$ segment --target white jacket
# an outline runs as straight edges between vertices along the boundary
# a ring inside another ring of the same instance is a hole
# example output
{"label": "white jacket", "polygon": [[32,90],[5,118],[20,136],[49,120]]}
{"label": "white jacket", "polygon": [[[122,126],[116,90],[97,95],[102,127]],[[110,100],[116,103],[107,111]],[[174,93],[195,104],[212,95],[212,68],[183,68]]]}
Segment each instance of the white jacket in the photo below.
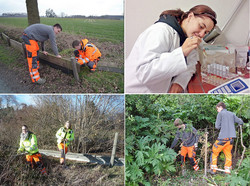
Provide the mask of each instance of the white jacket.
{"label": "white jacket", "polygon": [[187,65],[186,63],[184,55],[180,46],[180,39],[178,33],[171,27],[168,24],[159,22],[151,26],[142,33],[138,38],[130,54],[125,62],[125,93],[167,93],[172,83],[176,83],[180,85],[185,90],[190,79],[195,72],[196,67],[195,66],[198,60],[198,54],[196,50],[192,51],[187,58]]}

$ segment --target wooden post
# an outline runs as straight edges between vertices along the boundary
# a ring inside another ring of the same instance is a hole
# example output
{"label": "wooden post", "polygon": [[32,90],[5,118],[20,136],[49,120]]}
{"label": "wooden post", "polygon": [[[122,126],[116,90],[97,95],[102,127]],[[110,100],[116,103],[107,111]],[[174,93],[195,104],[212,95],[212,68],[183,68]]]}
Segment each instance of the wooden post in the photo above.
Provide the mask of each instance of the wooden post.
{"label": "wooden post", "polygon": [[7,41],[8,45],[11,46],[10,41],[10,39],[6,34],[2,33],[2,38]]}
{"label": "wooden post", "polygon": [[25,44],[26,43],[22,42],[23,52],[24,58],[27,58],[27,56]]}
{"label": "wooden post", "polygon": [[76,62],[74,57],[71,57],[71,61],[73,72],[73,74],[76,80],[79,81],[79,77],[76,65]]}
{"label": "wooden post", "polygon": [[114,160],[116,151],[118,136],[118,134],[116,131],[115,136],[113,146],[111,158],[110,163],[111,168],[114,164]]}
{"label": "wooden post", "polygon": [[10,39],[11,38],[7,37],[7,42],[9,46],[11,46]]}
{"label": "wooden post", "polygon": [[205,130],[205,160],[204,171],[205,175],[203,176],[207,177],[207,142],[208,136],[207,127]]}

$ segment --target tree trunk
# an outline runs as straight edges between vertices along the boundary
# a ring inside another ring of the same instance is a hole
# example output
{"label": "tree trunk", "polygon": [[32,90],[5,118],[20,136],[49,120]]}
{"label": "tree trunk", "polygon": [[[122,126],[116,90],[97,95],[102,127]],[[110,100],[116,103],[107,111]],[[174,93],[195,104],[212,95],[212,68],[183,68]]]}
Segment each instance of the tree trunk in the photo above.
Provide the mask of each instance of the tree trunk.
{"label": "tree trunk", "polygon": [[39,15],[38,6],[37,0],[26,0],[26,4],[28,19],[28,24],[31,25],[36,23],[40,23],[40,19]]}

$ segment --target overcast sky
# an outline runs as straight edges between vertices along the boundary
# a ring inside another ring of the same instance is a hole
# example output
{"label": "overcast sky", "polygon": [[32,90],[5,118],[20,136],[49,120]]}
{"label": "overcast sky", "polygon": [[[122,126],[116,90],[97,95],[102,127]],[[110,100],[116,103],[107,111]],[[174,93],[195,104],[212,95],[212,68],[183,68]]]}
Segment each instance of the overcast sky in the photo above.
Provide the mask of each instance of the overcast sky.
{"label": "overcast sky", "polygon": [[[45,16],[45,13],[48,8],[53,9],[56,14],[56,15],[61,16],[62,11],[64,14],[69,15],[83,15],[88,16],[92,15],[96,16],[107,15],[123,15],[123,0],[38,0],[38,4],[39,12],[40,16]],[[27,12],[26,7],[26,0],[0,0],[0,15],[2,15],[2,13],[25,13]]]}

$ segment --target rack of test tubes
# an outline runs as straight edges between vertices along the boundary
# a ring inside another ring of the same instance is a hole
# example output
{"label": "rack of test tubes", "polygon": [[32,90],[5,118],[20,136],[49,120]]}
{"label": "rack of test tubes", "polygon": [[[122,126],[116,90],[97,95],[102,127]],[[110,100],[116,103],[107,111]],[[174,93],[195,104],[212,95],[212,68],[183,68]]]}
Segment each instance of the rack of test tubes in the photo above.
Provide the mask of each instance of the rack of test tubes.
{"label": "rack of test tubes", "polygon": [[220,85],[237,77],[238,77],[238,75],[230,72],[229,70],[229,66],[219,64],[215,63],[211,63],[213,64],[206,64],[201,66],[201,70],[202,82],[203,82],[216,86]]}

